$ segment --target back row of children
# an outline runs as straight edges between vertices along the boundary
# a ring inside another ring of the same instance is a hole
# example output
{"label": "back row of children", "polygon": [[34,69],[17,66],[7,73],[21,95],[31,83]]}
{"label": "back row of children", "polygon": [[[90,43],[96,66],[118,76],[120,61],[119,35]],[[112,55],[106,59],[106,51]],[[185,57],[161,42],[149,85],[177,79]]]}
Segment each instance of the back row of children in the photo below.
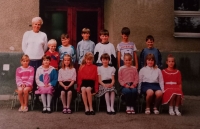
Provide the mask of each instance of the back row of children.
{"label": "back row of children", "polygon": [[[85,108],[85,115],[94,115],[95,113],[92,106],[92,95],[97,94],[97,92],[99,97],[105,94],[105,98],[107,107],[107,114],[115,114],[114,105],[114,100],[116,91],[114,87],[115,80],[114,77],[116,69],[113,66],[118,63],[119,70],[118,74],[119,74],[118,80],[122,88],[122,93],[124,94],[127,107],[126,108],[127,114],[135,114],[134,106],[137,95],[137,91],[146,95],[146,106],[145,113],[150,115],[150,106],[153,96],[156,95],[155,99],[153,111],[155,114],[159,114],[157,107],[164,91],[167,91],[163,98],[164,103],[170,103],[169,114],[172,115],[180,115],[178,108],[180,104],[182,95],[180,72],[175,69],[175,61],[173,56],[167,58],[168,68],[162,74],[160,69],[161,65],[161,55],[157,48],[153,48],[154,38],[150,34],[146,39],[147,48],[143,49],[140,56],[140,65],[141,69],[138,77],[138,63],[135,44],[133,42],[129,42],[128,37],[130,33],[130,28],[124,27],[121,32],[122,34],[122,42],[117,45],[117,52],[118,58],[117,60],[114,45],[108,42],[109,32],[105,30],[100,31],[100,36],[101,42],[95,46],[94,42],[89,40],[90,32],[89,28],[84,28],[82,31],[83,40],[78,43],[77,48],[77,56],[80,66],[78,74],[77,87],[77,92],[81,93]],[[50,104],[54,88],[51,87],[56,85],[57,79],[61,88],[61,98],[63,105],[63,114],[71,113],[70,104],[72,96],[73,85],[76,80],[76,71],[73,67],[73,63],[75,63],[76,55],[75,49],[69,42],[69,35],[63,34],[61,37],[62,45],[58,49],[59,53],[55,51],[56,47],[56,41],[51,39],[48,43],[49,49],[43,57],[43,65],[37,69],[35,78],[38,88],[35,94],[41,94],[43,105],[42,113],[51,113]],[[34,74],[33,70],[27,70],[29,61],[27,55],[23,56],[21,61],[22,67],[18,68],[16,72],[16,79],[19,91],[24,91],[24,100],[21,93],[19,95],[21,106],[19,111],[28,111],[27,102],[27,97],[26,87],[32,87],[31,83],[33,80]],[[178,74],[175,78],[180,80],[171,80],[170,76],[169,82],[164,83],[163,78],[165,74],[173,75]],[[59,69],[59,60],[61,60],[61,67],[58,73],[55,71]],[[175,110],[173,110],[174,101],[176,101]],[[175,87],[171,85],[176,85],[176,90],[170,90]],[[134,58],[135,66],[131,66]],[[168,85],[168,89],[164,89],[164,85]],[[27,76],[24,78],[20,78],[20,76]],[[29,91],[33,88],[29,88],[27,91]],[[92,65],[94,61],[96,65]],[[22,69],[19,73],[18,69]],[[26,84],[22,82],[29,82]],[[173,81],[173,84],[169,83]]]}

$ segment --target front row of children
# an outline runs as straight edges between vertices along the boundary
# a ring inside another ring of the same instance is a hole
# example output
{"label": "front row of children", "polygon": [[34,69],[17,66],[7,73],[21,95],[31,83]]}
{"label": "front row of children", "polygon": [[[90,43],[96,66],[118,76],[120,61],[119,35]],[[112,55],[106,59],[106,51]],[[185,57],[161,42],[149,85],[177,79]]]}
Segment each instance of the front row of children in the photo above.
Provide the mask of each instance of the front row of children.
{"label": "front row of children", "polygon": [[[181,82],[181,76],[180,71],[176,69],[175,58],[171,55],[168,56],[166,62],[167,68],[161,71],[156,64],[156,60],[153,54],[147,54],[145,61],[145,65],[139,72],[139,77],[136,67],[132,66],[132,58],[131,54],[127,53],[124,56],[124,65],[119,68],[118,75],[118,79],[121,86],[121,91],[125,98],[126,106],[126,114],[134,114],[135,112],[134,108],[137,96],[137,93],[145,95],[146,99],[146,105],[145,114],[150,114],[151,112],[150,107],[153,102],[153,110],[154,114],[159,114],[158,106],[162,99],[162,104],[169,104],[169,115],[176,115],[180,116],[179,108],[183,96]],[[116,91],[114,87],[115,79],[114,80],[115,72],[115,68],[108,65],[110,60],[110,56],[106,53],[103,54],[100,59],[101,59],[103,65],[99,67],[93,65],[94,55],[89,52],[85,54],[78,72],[77,88],[77,92],[81,94],[84,103],[86,115],[95,115],[92,105],[92,96],[95,95],[99,96],[105,95],[105,97],[107,108],[107,114],[115,114],[114,106],[114,102],[115,96]],[[65,54],[62,63],[62,67],[57,74],[56,69],[50,65],[51,58],[48,56],[43,56],[43,61],[42,66],[39,67],[36,72],[36,82],[38,86],[38,90],[34,94],[41,94],[42,104],[43,102],[43,108],[42,113],[51,113],[50,105],[55,86],[58,80],[60,86],[61,94],[61,98],[63,105],[63,113],[66,114],[66,113],[71,114],[70,104],[72,97],[74,87],[74,83],[76,80],[76,71],[73,67],[71,55]],[[27,55],[23,55],[21,59],[21,67],[17,68],[16,73],[16,81],[18,88],[18,93],[21,106],[18,110],[24,112],[28,111],[27,100],[28,102],[28,93],[31,92],[32,88],[34,73],[33,67],[29,66],[29,58]]]}

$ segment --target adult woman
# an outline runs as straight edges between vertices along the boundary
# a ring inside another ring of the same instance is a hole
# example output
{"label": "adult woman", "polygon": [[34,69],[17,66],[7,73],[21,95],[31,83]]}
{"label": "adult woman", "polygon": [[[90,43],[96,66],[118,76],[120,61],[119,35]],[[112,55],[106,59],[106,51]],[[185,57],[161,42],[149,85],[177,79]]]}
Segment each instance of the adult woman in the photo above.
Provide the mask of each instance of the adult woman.
{"label": "adult woman", "polygon": [[[30,60],[30,61],[29,65],[33,67],[34,67],[35,72],[38,67],[41,66],[42,62],[42,58],[44,54],[47,49],[47,37],[45,33],[40,31],[41,25],[43,24],[43,20],[39,17],[34,17],[32,20],[32,30],[28,31],[25,32],[23,36],[22,44],[22,48],[23,52],[29,56]],[[36,84],[34,80],[33,87],[34,92],[36,88]]]}

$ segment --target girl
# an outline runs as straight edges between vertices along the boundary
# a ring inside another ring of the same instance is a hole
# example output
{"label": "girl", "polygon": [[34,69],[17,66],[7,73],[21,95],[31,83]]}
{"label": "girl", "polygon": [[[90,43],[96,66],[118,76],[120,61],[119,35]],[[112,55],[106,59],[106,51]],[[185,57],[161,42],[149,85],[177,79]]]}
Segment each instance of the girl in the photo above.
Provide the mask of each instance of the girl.
{"label": "girl", "polygon": [[27,107],[28,101],[29,92],[32,90],[33,84],[34,72],[34,68],[31,66],[29,66],[29,61],[30,63],[29,56],[27,55],[23,55],[21,59],[21,64],[22,66],[17,68],[16,71],[16,80],[18,95],[21,106],[18,111],[22,111],[27,112],[28,110],[28,105]]}
{"label": "girl", "polygon": [[138,79],[138,75],[137,68],[133,66],[132,65],[132,55],[128,53],[127,53],[125,54],[124,55],[124,66],[122,66],[119,68],[118,75],[119,82],[122,88],[122,93],[125,97],[126,107],[126,113],[129,114],[135,114],[134,106],[136,101],[137,95],[137,89]]}
{"label": "girl", "polygon": [[[63,106],[63,111],[61,111],[65,114],[71,114],[70,104],[71,102],[72,96],[72,92],[74,89],[74,83],[76,80],[76,72],[75,68],[73,68],[72,60],[70,55],[66,54],[63,59],[62,63],[62,67],[59,71],[58,80],[61,87],[60,86],[61,90],[61,98]],[[66,100],[67,97],[67,101]],[[67,104],[65,103],[67,102]]]}
{"label": "girl", "polygon": [[106,53],[102,55],[101,58],[100,58],[103,64],[103,66],[98,67],[98,73],[100,86],[99,84],[99,91],[98,96],[100,97],[105,94],[105,98],[107,107],[107,114],[111,115],[111,114],[115,115],[116,113],[114,109],[115,91],[116,93],[114,86],[113,86],[115,82],[114,75],[115,75],[115,71],[116,71],[114,67],[112,67],[108,66],[110,60],[110,56]]}
{"label": "girl", "polygon": [[150,114],[150,107],[153,97],[155,96],[154,106],[153,108],[154,114],[159,114],[159,112],[157,108],[159,103],[162,98],[162,94],[164,91],[164,86],[162,74],[161,70],[157,67],[155,58],[153,54],[149,54],[146,56],[145,63],[145,67],[142,68],[139,72],[139,85],[138,92],[146,95],[146,105],[145,114]]}
{"label": "girl", "polygon": [[52,87],[56,86],[57,81],[58,77],[57,72],[54,67],[50,66],[51,57],[49,56],[44,55],[42,59],[43,60],[42,64],[43,65],[39,67],[36,72],[36,82],[38,86],[38,90],[34,92],[36,93],[34,94],[41,94],[42,104],[43,102],[43,108],[42,113],[51,113],[51,111],[50,106],[52,97],[54,90],[54,88]]}
{"label": "girl", "polygon": [[[169,103],[169,113],[170,115],[174,115],[181,116],[181,114],[178,109],[181,103],[183,97],[182,86],[181,79],[181,75],[180,71],[176,69],[176,65],[174,56],[170,55],[168,55],[166,63],[167,67],[167,68],[162,71],[164,82],[164,86],[165,92],[163,96],[162,104],[166,104]],[[175,105],[175,110],[173,110],[173,106]]]}
{"label": "girl", "polygon": [[[93,109],[92,102],[92,95],[96,94],[98,91],[98,79],[97,70],[97,66],[96,66],[92,64],[94,57],[92,53],[91,52],[87,52],[85,55],[81,65],[78,72],[78,83],[77,92],[82,93],[82,98],[84,103],[85,109],[85,114],[88,115],[95,115],[95,113]],[[88,104],[89,102],[89,106]]]}

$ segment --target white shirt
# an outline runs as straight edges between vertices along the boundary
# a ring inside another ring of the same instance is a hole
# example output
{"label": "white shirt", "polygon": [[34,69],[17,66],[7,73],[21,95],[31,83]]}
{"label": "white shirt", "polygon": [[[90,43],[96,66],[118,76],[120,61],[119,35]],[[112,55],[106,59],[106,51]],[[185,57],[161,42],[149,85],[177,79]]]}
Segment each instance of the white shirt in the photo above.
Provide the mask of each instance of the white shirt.
{"label": "white shirt", "polygon": [[101,75],[101,80],[104,81],[102,80],[107,80],[112,79],[112,75],[116,75],[115,74],[116,69],[113,67],[108,66],[108,67],[107,67],[102,66],[98,67],[98,75]]}
{"label": "white shirt", "polygon": [[31,30],[32,31],[26,31],[23,36],[22,45],[22,49],[24,53],[28,55],[30,59],[42,59],[42,58],[44,54],[47,49],[47,37],[45,33],[44,32],[40,32],[36,33]]}

